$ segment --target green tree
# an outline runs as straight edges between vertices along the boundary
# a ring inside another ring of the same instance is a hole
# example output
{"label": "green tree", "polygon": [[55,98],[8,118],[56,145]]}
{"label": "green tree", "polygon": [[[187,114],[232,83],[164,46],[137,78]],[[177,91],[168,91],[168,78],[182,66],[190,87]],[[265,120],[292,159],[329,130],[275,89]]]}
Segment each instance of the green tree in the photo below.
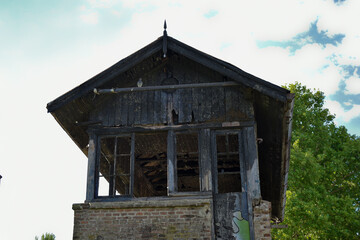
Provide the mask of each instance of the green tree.
{"label": "green tree", "polygon": [[[55,235],[51,233],[46,233],[41,236],[41,240],[55,240]],[[36,235],[35,240],[39,240],[39,237],[37,236]]]}
{"label": "green tree", "polygon": [[292,142],[288,183],[287,199],[284,224],[289,226],[285,229],[274,229],[272,233],[274,239],[360,239],[360,138],[354,135],[350,135],[345,127],[341,126],[337,127],[334,122],[335,116],[330,114],[329,110],[323,107],[325,98],[323,92],[308,89],[300,84],[296,83],[286,87],[295,95],[295,102],[293,116]]}

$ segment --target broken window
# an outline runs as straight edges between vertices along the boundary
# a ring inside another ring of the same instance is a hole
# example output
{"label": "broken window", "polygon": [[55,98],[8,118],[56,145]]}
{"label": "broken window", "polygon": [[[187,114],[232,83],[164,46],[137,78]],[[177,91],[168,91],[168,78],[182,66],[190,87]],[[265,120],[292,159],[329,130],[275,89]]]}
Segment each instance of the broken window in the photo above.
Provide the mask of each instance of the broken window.
{"label": "broken window", "polygon": [[239,147],[239,138],[237,133],[225,132],[227,133],[217,133],[216,136],[217,168],[217,181],[218,193],[237,192],[241,192],[241,177],[240,170]]}
{"label": "broken window", "polygon": [[135,158],[134,185],[134,196],[137,197],[162,196],[167,196],[167,132],[157,132],[155,133],[139,134],[135,134],[135,152],[134,150]]}
{"label": "broken window", "polygon": [[[169,131],[131,133],[107,136],[98,136],[99,139],[98,154],[96,166],[95,187],[95,198],[138,197],[165,196],[169,193],[184,192],[200,192],[201,178],[205,182],[206,176],[200,176],[206,172],[200,170],[201,166],[199,156],[210,150],[210,146],[203,145],[201,150],[199,146],[199,130],[175,131],[171,130]],[[209,157],[208,161],[214,161],[216,168],[212,171],[209,166],[210,178],[211,182],[211,171],[216,175],[217,185],[217,193],[237,192],[241,192],[241,182],[239,144],[239,136],[240,132],[236,130],[226,131],[219,131],[215,130],[213,133],[215,145],[213,147],[215,156]],[[168,168],[169,161],[173,167]],[[210,136],[204,134],[203,137]],[[171,152],[168,156],[168,151]]]}
{"label": "broken window", "polygon": [[111,197],[125,195],[132,195],[131,172],[132,167],[131,164],[131,135],[122,135],[118,136],[100,137],[100,153],[98,177],[98,196],[109,196]]}
{"label": "broken window", "polygon": [[114,136],[104,136],[100,137],[100,154],[97,173],[98,184],[96,197],[117,197],[121,196],[136,197],[163,196],[167,194],[167,132],[158,132],[154,133],[125,134]]}
{"label": "broken window", "polygon": [[176,150],[177,172],[177,184],[178,192],[200,191],[199,176],[199,161],[198,138],[198,132],[192,133],[185,133],[177,132],[176,135]]}

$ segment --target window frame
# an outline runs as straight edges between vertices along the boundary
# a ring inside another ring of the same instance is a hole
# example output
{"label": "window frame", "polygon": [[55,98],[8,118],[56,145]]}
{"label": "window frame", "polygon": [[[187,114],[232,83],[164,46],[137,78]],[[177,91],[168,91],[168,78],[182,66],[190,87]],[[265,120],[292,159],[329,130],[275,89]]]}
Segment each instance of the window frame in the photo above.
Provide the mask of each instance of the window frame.
{"label": "window frame", "polygon": [[218,168],[217,170],[218,164],[217,139],[215,138],[219,135],[228,135],[230,134],[235,135],[235,133],[238,137],[238,151],[239,167],[239,171],[241,182],[241,192],[247,192],[247,184],[246,165],[245,154],[246,148],[244,145],[244,140],[243,131],[242,127],[237,129],[228,129],[212,130],[211,135],[211,145],[213,160],[212,158],[213,170],[213,177],[214,193],[217,194],[219,193],[218,188],[219,190],[218,181]]}
{"label": "window frame", "polygon": [[[148,128],[136,127],[121,129],[123,128],[93,128],[88,130],[89,135],[88,158],[88,176],[86,202],[99,201],[117,201],[134,199],[133,193],[134,189],[134,178],[135,148],[136,134],[147,133],[167,132],[167,196],[191,196],[217,194],[218,190],[217,158],[216,135],[225,133],[238,134],[240,170],[241,184],[242,193],[247,191],[246,166],[244,151],[245,146],[242,142],[244,138],[243,130],[248,127],[253,128],[253,126],[215,127],[198,125],[197,127],[189,127],[182,129],[177,128],[173,126],[166,126],[163,128]],[[130,171],[130,181],[131,187],[128,195],[98,196],[99,180],[99,169],[98,162],[100,159],[100,144],[101,138],[108,137],[118,137],[121,136],[131,136],[131,163],[132,167]],[[192,133],[197,132],[198,140],[199,186],[199,191],[187,192],[179,192],[177,189],[177,180],[176,137],[178,132],[187,132]]]}

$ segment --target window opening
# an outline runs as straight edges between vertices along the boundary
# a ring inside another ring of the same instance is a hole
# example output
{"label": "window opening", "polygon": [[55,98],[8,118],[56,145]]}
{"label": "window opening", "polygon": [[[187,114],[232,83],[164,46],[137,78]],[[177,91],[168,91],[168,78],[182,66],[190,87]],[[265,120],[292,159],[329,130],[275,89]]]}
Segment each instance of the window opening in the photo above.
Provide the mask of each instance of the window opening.
{"label": "window opening", "polygon": [[100,148],[99,172],[99,181],[98,196],[109,196],[111,197],[131,194],[130,188],[131,162],[131,136],[120,136],[102,137],[100,141],[101,150]]}
{"label": "window opening", "polygon": [[224,134],[217,134],[216,137],[217,159],[218,193],[241,192],[241,176],[240,172],[239,149],[239,141],[237,133],[226,133]]}
{"label": "window opening", "polygon": [[176,133],[176,147],[177,169],[177,176],[178,192],[200,191],[199,166],[199,161],[198,138],[198,132],[194,133]]}
{"label": "window opening", "polygon": [[136,134],[135,149],[135,162],[134,185],[134,196],[137,197],[162,196],[167,196],[167,132],[155,132],[157,133],[140,134]]}

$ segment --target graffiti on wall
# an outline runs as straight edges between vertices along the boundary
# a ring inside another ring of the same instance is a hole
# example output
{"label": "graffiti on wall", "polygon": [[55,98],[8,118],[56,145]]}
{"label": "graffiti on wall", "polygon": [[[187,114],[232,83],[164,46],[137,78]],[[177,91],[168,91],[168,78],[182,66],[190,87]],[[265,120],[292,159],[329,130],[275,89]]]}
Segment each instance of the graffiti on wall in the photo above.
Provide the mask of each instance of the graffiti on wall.
{"label": "graffiti on wall", "polygon": [[233,236],[234,236],[236,240],[250,240],[249,222],[242,217],[241,211],[237,211],[233,212],[233,218],[232,222],[233,232]]}

